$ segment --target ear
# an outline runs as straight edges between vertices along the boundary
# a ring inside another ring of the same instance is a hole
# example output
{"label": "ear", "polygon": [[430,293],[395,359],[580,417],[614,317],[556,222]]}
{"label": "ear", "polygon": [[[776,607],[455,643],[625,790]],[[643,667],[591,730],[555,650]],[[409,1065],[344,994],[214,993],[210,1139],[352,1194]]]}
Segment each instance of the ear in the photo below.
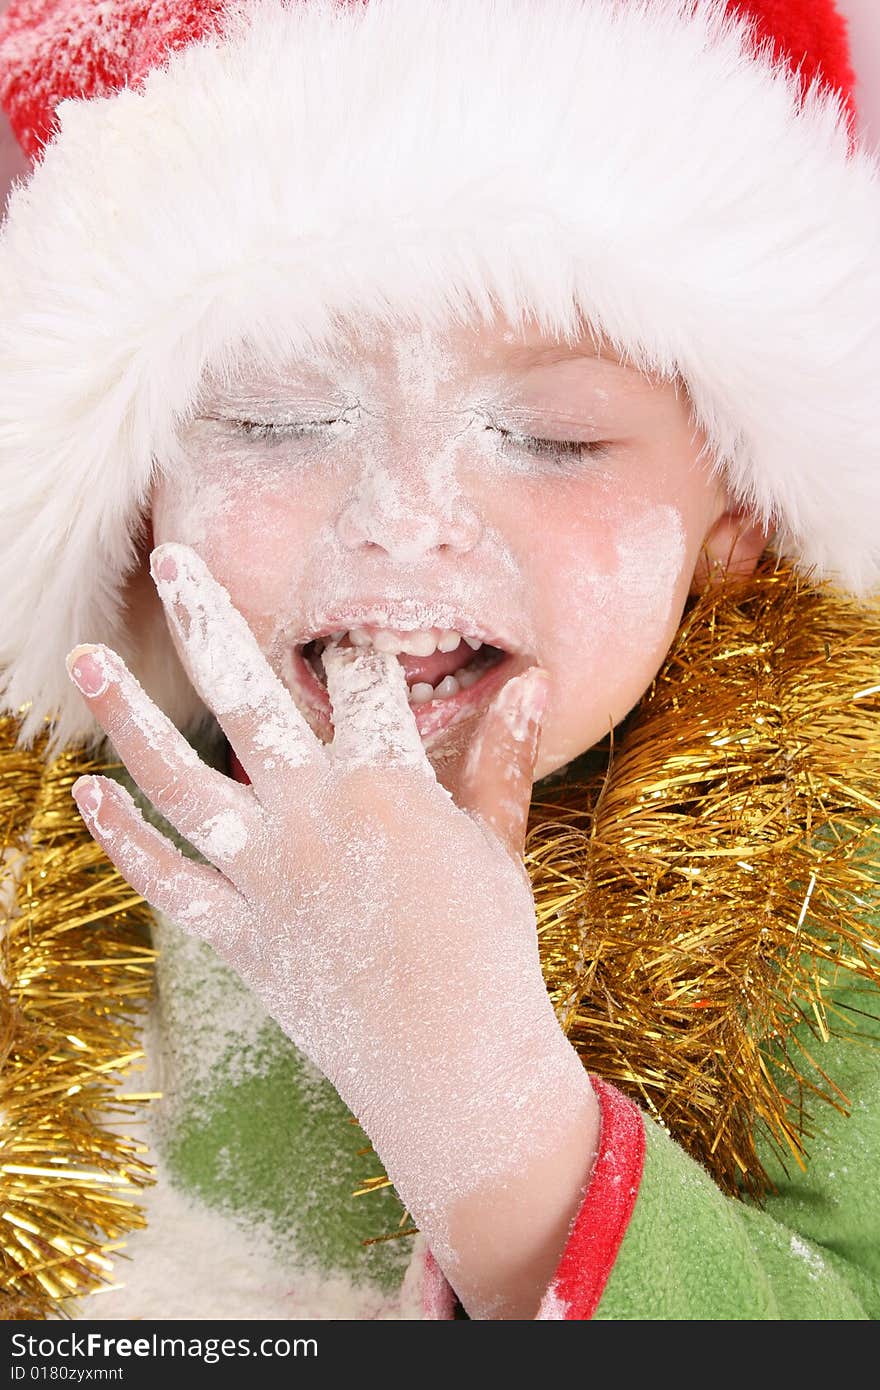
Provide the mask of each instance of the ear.
{"label": "ear", "polygon": [[718,518],[707,535],[695,566],[690,592],[695,595],[717,582],[726,574],[747,577],[752,574],[773,533],[754,521],[739,507],[731,507]]}

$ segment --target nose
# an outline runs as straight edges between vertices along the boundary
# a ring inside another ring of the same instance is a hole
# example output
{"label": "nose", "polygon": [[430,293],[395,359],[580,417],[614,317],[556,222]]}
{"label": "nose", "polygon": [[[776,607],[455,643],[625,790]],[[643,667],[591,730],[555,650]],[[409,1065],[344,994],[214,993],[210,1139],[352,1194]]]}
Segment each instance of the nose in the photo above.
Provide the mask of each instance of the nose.
{"label": "nose", "polygon": [[346,502],[337,520],[337,533],[345,548],[381,551],[394,560],[403,563],[417,562],[438,553],[451,555],[468,551],[479,542],[483,529],[481,521],[471,504],[450,478],[444,478],[442,485],[421,479],[397,476],[388,471],[373,468]]}

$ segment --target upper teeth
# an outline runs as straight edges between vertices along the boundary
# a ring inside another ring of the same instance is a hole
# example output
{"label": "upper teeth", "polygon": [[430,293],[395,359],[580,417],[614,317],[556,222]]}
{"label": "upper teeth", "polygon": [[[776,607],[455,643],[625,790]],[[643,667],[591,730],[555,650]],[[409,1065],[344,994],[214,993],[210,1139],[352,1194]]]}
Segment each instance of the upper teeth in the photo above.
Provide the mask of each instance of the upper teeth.
{"label": "upper teeth", "polygon": [[[454,630],[428,629],[401,633],[385,629],[369,632],[362,628],[353,628],[348,632],[352,644],[358,646],[372,646],[378,651],[397,655],[401,653],[419,657],[431,656],[435,651],[450,652],[456,649],[463,639],[475,652],[483,646],[482,640],[462,634]],[[343,634],[333,633],[335,639]]]}

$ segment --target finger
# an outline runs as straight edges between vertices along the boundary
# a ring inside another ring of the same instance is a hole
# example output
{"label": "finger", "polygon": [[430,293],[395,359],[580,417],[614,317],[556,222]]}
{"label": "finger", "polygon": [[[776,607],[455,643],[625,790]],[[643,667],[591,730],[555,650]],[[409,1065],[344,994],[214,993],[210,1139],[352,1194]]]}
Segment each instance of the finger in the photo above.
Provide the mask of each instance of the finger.
{"label": "finger", "polygon": [[127,790],[110,778],[91,776],[78,778],[71,791],[89,831],[136,893],[186,931],[215,945],[229,945],[246,921],[247,904],[234,887],[216,870],[189,859],[147,822]]}
{"label": "finger", "polygon": [[229,864],[257,831],[259,807],[251,791],[204,764],[175,726],[153,703],[116,653],[101,645],[76,647],[67,657],[68,672],[139,788],[171,825],[213,863],[222,868]]}
{"label": "finger", "polygon": [[495,832],[513,857],[522,860],[541,725],[549,693],[549,678],[541,668],[533,667],[506,683],[487,711],[470,747],[460,781],[457,798],[458,804],[479,818]]}
{"label": "finger", "polygon": [[345,647],[330,641],[322,654],[334,724],[332,755],[335,760],[344,759],[351,766],[370,764],[422,767],[432,778],[434,773],[423,747],[408,698],[405,672],[395,656],[371,648]]}
{"label": "finger", "polygon": [[214,579],[204,563],[191,548],[177,544],[165,544],[152,551],[151,570],[170,622],[179,639],[189,673],[199,693],[216,716],[248,776],[258,800],[278,800],[283,771],[316,763],[323,758],[323,746],[297,709],[288,691],[272,670],[244,618],[233,605],[227,591]]}

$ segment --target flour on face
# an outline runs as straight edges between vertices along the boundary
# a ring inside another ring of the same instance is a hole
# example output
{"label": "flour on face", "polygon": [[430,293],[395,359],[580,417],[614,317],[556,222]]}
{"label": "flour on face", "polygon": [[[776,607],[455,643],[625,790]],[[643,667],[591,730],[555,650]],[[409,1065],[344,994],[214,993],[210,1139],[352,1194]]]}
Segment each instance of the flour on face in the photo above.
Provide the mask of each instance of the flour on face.
{"label": "flour on face", "polygon": [[[513,333],[449,333],[408,324],[392,331],[359,325],[307,359],[242,361],[236,374],[206,381],[200,417],[181,431],[182,475],[159,481],[154,506],[155,540],[191,543],[224,584],[304,718],[313,714],[295,681],[296,652],[337,613],[370,610],[371,621],[385,628],[460,628],[455,614],[470,614],[480,626],[509,636],[509,646],[543,666],[552,677],[538,775],[564,763],[607,732],[610,713],[620,717],[649,684],[679,615],[684,579],[703,541],[707,486],[694,462],[693,427],[671,384],[649,385],[636,371],[542,368],[538,382],[510,366]],[[606,423],[613,443],[607,456],[538,457],[516,443],[515,432],[541,434],[545,412],[561,434],[601,436]],[[452,724],[436,738],[425,733],[433,759],[443,759],[464,735]],[[235,420],[278,423],[279,432],[244,433]],[[623,452],[613,449],[615,435],[627,436]],[[289,427],[309,422],[306,434]]]}

